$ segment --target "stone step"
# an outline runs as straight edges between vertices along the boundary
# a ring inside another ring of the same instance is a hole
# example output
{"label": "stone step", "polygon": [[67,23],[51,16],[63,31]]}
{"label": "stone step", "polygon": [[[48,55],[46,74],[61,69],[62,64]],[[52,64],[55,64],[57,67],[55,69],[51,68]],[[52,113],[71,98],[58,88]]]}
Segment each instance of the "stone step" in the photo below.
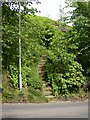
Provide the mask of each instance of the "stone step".
{"label": "stone step", "polygon": [[44,72],[45,72],[44,68],[39,68],[39,70],[37,71]]}
{"label": "stone step", "polygon": [[51,87],[47,86],[49,87],[43,87],[43,91],[51,91],[52,90]]}
{"label": "stone step", "polygon": [[38,66],[38,69],[46,67],[45,66],[45,64],[40,63]]}
{"label": "stone step", "polygon": [[47,59],[47,56],[46,55],[42,55],[41,58],[42,59]]}
{"label": "stone step", "polygon": [[48,100],[48,102],[55,102],[55,96],[51,95],[47,96],[45,96]]}
{"label": "stone step", "polygon": [[43,88],[49,87],[48,83],[43,81],[42,80],[42,84]]}
{"label": "stone step", "polygon": [[40,67],[42,68],[38,68],[38,71],[41,72],[45,72],[44,68]]}
{"label": "stone step", "polygon": [[39,63],[38,66],[38,68],[43,67],[46,65],[42,63]]}
{"label": "stone step", "polygon": [[46,61],[42,61],[38,64],[41,65],[45,65]]}
{"label": "stone step", "polygon": [[49,87],[48,86],[48,84],[44,83],[42,83],[43,88]]}
{"label": "stone step", "polygon": [[42,80],[42,84],[46,84],[46,81]]}
{"label": "stone step", "polygon": [[49,96],[45,96],[47,97],[45,98],[52,99],[56,97],[52,95],[48,95]]}
{"label": "stone step", "polygon": [[46,62],[48,60],[44,59],[41,59],[40,62]]}
{"label": "stone step", "polygon": [[41,59],[39,63],[39,64],[43,63],[42,64],[46,63],[46,60]]}
{"label": "stone step", "polygon": [[39,58],[46,59],[47,59],[47,56],[45,55],[43,55]]}
{"label": "stone step", "polygon": [[44,82],[42,85],[43,88],[47,86],[46,85]]}
{"label": "stone step", "polygon": [[52,92],[50,91],[44,91],[44,95],[47,96],[52,95]]}
{"label": "stone step", "polygon": [[44,71],[39,71],[39,74],[44,74],[46,72]]}

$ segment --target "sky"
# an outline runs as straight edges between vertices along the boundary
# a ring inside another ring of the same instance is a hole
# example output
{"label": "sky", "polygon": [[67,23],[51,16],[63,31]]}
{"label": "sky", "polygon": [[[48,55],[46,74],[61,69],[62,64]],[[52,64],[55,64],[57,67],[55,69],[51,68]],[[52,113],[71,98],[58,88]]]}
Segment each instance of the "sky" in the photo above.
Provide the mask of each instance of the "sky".
{"label": "sky", "polygon": [[42,3],[37,5],[35,3],[34,6],[35,7],[39,10],[42,12],[40,13],[38,13],[35,15],[48,17],[54,20],[58,20],[60,18],[59,15],[60,15],[59,10],[60,6],[59,8],[60,4],[62,8],[63,7],[65,6],[64,0],[38,0]]}

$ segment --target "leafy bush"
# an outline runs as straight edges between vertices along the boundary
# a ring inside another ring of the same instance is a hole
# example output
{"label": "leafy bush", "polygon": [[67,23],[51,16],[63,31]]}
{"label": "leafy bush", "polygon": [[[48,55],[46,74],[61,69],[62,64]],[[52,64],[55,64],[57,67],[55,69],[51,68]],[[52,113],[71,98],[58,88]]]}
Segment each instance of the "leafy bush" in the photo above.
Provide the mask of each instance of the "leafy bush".
{"label": "leafy bush", "polygon": [[[76,56],[71,52],[68,53],[67,50],[68,52],[68,48],[67,46],[69,41],[65,41],[59,38],[62,36],[59,37],[55,36],[52,41],[54,41],[50,44],[52,44],[48,51],[48,60],[46,64],[46,67],[47,79],[50,85],[52,86],[53,92],[56,95],[67,95],[71,93],[74,93],[79,91],[81,87],[84,82],[85,79],[82,73],[83,71],[82,66],[76,61],[75,60]],[[72,44],[71,45],[72,47]]]}
{"label": "leafy bush", "polygon": [[33,87],[29,87],[29,96],[30,102],[34,102],[32,103],[36,102],[39,103],[44,102],[48,102],[48,101],[45,97],[42,91],[38,89],[34,89]]}
{"label": "leafy bush", "polygon": [[17,66],[11,65],[10,65],[9,69],[10,67],[9,73],[10,71],[10,81],[9,81],[12,87],[17,88],[18,86],[18,77],[19,73],[18,72],[18,68],[15,67]]}

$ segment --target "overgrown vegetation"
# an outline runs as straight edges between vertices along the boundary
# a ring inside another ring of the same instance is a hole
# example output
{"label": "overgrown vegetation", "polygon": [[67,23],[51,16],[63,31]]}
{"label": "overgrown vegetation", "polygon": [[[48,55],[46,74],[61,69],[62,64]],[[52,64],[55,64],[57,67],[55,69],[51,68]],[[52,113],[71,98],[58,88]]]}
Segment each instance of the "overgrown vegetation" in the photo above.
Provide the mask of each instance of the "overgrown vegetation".
{"label": "overgrown vegetation", "polygon": [[[67,50],[68,52],[68,46],[67,48],[68,44],[69,44],[67,39],[65,40],[60,40],[60,36],[59,38],[53,39],[55,40],[52,44],[48,52],[49,56],[48,54],[48,60],[46,65],[47,77],[49,82],[52,86],[54,94],[57,95],[67,95],[69,94],[78,92],[81,88],[81,85],[84,83],[85,79],[82,73],[83,71],[82,66],[81,68],[81,64],[80,64],[76,61],[75,60],[76,56],[72,53],[72,51],[68,53]],[[73,46],[72,44],[69,45]]]}
{"label": "overgrown vegetation", "polygon": [[[73,11],[72,19],[70,20],[74,20],[73,26],[69,27],[59,22],[54,21],[44,17],[40,17],[33,15],[25,14],[21,14],[21,28],[22,38],[21,36],[22,44],[21,42],[22,48],[22,74],[23,90],[21,94],[18,89],[18,80],[19,72],[18,67],[19,69],[18,60],[19,62],[18,43],[18,15],[16,11],[12,11],[8,6],[2,6],[2,10],[3,14],[2,19],[2,29],[3,35],[2,33],[3,38],[2,43],[2,54],[3,80],[2,85],[3,83],[3,102],[47,102],[47,100],[44,95],[42,89],[42,79],[39,75],[38,66],[40,59],[41,55],[47,55],[47,61],[45,67],[45,71],[46,75],[45,78],[48,83],[52,88],[53,94],[58,97],[59,96],[73,96],[83,90],[87,80],[87,77],[89,82],[90,76],[90,46],[89,42],[90,36],[90,21],[89,16],[90,18],[89,10],[90,2],[86,3],[85,5],[82,2],[74,4],[76,8],[78,8]],[[83,9],[81,8],[86,7],[86,9],[88,14],[84,13]],[[85,90],[89,88],[86,87]]]}

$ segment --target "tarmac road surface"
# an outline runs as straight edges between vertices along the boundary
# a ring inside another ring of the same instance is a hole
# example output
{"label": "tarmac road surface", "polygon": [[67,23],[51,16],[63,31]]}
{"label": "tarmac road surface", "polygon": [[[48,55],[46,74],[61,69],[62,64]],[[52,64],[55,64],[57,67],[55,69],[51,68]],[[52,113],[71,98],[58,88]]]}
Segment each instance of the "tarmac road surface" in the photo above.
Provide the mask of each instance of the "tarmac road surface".
{"label": "tarmac road surface", "polygon": [[63,102],[59,101],[54,103],[37,103],[39,104],[34,103],[30,103],[24,104],[26,103],[22,104],[24,103],[20,104],[21,103],[15,104],[3,104],[2,107],[2,118],[88,118],[88,100],[84,101],[78,102],[73,102],[67,101],[69,102]]}

